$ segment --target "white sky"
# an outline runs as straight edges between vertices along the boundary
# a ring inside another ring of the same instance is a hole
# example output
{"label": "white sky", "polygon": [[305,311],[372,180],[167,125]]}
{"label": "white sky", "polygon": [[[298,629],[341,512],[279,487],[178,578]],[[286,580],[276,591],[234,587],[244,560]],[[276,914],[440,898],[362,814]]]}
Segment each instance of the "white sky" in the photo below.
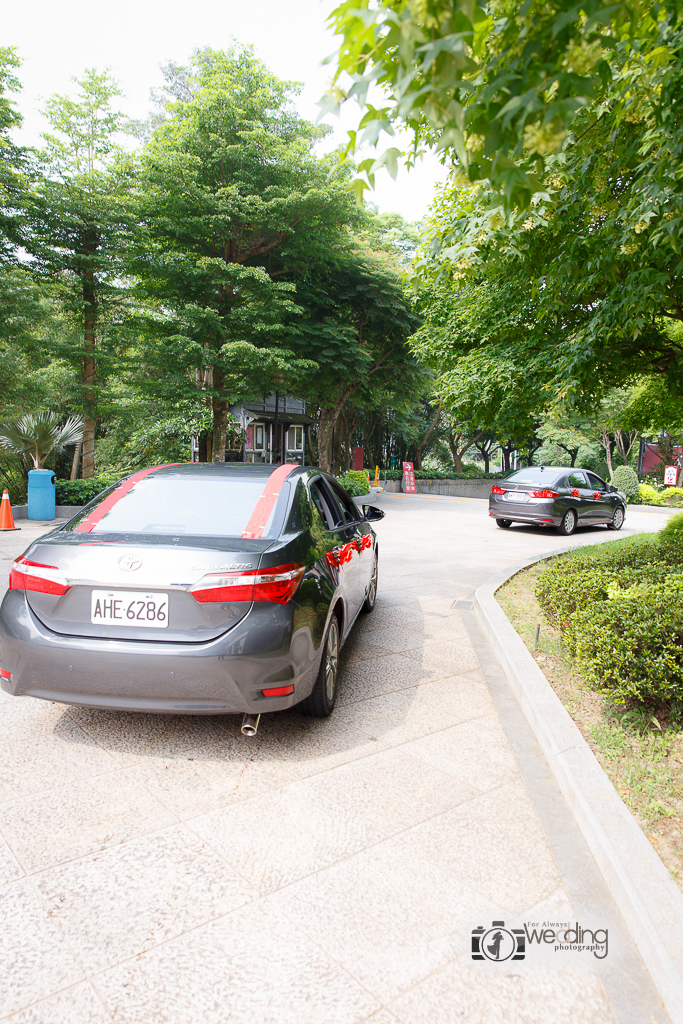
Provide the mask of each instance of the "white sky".
{"label": "white sky", "polygon": [[[43,97],[72,90],[71,76],[80,75],[86,67],[110,68],[124,90],[120,106],[130,117],[144,118],[150,110],[149,88],[163,84],[159,65],[171,60],[183,64],[196,47],[228,48],[233,40],[254,46],[256,53],[278,77],[305,83],[297,105],[302,115],[315,122],[319,112],[316,103],[327,87],[331,69],[319,63],[336,49],[335,37],[324,25],[334,0],[163,0],[120,0],[96,3],[91,0],[33,0],[25,4],[3,4],[1,45],[15,45],[24,63],[18,73],[24,87],[16,99],[25,121],[19,138],[26,144],[35,144],[45,126],[38,112]],[[376,190],[369,198],[382,210],[398,211],[410,222],[423,217],[431,200],[435,181],[445,178],[445,171],[433,157],[429,157],[410,173],[401,168],[395,183],[384,170],[377,175]],[[349,104],[341,122],[333,116],[325,119],[336,129],[328,147],[346,141],[345,128],[356,127],[358,106]]]}

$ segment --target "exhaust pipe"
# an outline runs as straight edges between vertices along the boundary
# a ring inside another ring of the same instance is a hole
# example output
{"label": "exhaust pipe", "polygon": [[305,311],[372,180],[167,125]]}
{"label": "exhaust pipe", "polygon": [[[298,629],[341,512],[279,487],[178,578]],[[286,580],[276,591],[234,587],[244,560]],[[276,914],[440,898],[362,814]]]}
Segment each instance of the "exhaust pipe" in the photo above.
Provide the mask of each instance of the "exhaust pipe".
{"label": "exhaust pipe", "polygon": [[260,718],[260,713],[258,714],[244,714],[241,729],[242,734],[249,737],[252,737],[256,735]]}

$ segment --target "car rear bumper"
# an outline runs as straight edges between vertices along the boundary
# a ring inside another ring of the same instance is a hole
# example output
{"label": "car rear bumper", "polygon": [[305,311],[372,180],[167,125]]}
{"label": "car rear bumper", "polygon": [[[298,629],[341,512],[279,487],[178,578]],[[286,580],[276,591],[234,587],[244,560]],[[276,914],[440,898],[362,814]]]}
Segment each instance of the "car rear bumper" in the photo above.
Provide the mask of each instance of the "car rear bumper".
{"label": "car rear bumper", "polygon": [[[60,635],[46,628],[31,611],[21,591],[8,592],[0,610],[0,667],[12,675],[2,679],[2,690],[15,696],[27,696],[103,709],[184,714],[210,714],[253,713],[284,710],[304,699],[311,691],[319,663],[320,648],[316,651],[309,631],[303,628],[292,634],[289,606],[269,605],[263,616],[248,614],[238,625],[213,641],[195,644],[108,640]],[[283,697],[264,698],[260,692],[263,688],[294,685],[294,693]]]}
{"label": "car rear bumper", "polygon": [[562,521],[562,515],[554,515],[552,509],[545,509],[537,506],[534,510],[524,511],[516,507],[489,507],[489,515],[494,518],[508,520],[513,522],[542,524],[547,525],[552,525],[558,527]]}

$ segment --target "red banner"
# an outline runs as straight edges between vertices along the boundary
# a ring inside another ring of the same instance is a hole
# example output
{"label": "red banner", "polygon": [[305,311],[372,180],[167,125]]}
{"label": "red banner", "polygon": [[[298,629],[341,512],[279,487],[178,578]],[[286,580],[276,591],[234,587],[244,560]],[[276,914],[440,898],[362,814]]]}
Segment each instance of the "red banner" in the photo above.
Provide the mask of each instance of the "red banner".
{"label": "red banner", "polygon": [[417,493],[416,488],[413,463],[409,462],[403,462],[404,488],[405,493]]}

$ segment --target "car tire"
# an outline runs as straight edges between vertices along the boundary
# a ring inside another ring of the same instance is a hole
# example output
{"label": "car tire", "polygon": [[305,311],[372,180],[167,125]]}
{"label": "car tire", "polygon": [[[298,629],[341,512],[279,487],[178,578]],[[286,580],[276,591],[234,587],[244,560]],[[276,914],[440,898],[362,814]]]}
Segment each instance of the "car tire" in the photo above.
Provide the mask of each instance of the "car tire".
{"label": "car tire", "polygon": [[607,524],[608,528],[609,529],[617,531],[621,529],[624,521],[624,509],[619,505],[614,512],[611,522]]}
{"label": "car tire", "polygon": [[362,611],[368,614],[372,612],[375,606],[377,593],[378,569],[378,560],[377,555],[374,556],[373,573],[368,588],[368,592],[362,607]]}
{"label": "car tire", "polygon": [[499,528],[506,529],[512,526],[512,521],[508,519],[501,519],[496,519],[496,524]]}
{"label": "car tire", "polygon": [[569,509],[564,515],[560,525],[557,527],[557,531],[563,536],[570,536],[575,532],[577,521],[577,514],[573,509]]}
{"label": "car tire", "polygon": [[330,621],[325,639],[319,671],[311,694],[300,703],[299,708],[302,713],[308,717],[319,718],[325,718],[331,714],[336,701],[340,643],[339,619],[334,614]]}

